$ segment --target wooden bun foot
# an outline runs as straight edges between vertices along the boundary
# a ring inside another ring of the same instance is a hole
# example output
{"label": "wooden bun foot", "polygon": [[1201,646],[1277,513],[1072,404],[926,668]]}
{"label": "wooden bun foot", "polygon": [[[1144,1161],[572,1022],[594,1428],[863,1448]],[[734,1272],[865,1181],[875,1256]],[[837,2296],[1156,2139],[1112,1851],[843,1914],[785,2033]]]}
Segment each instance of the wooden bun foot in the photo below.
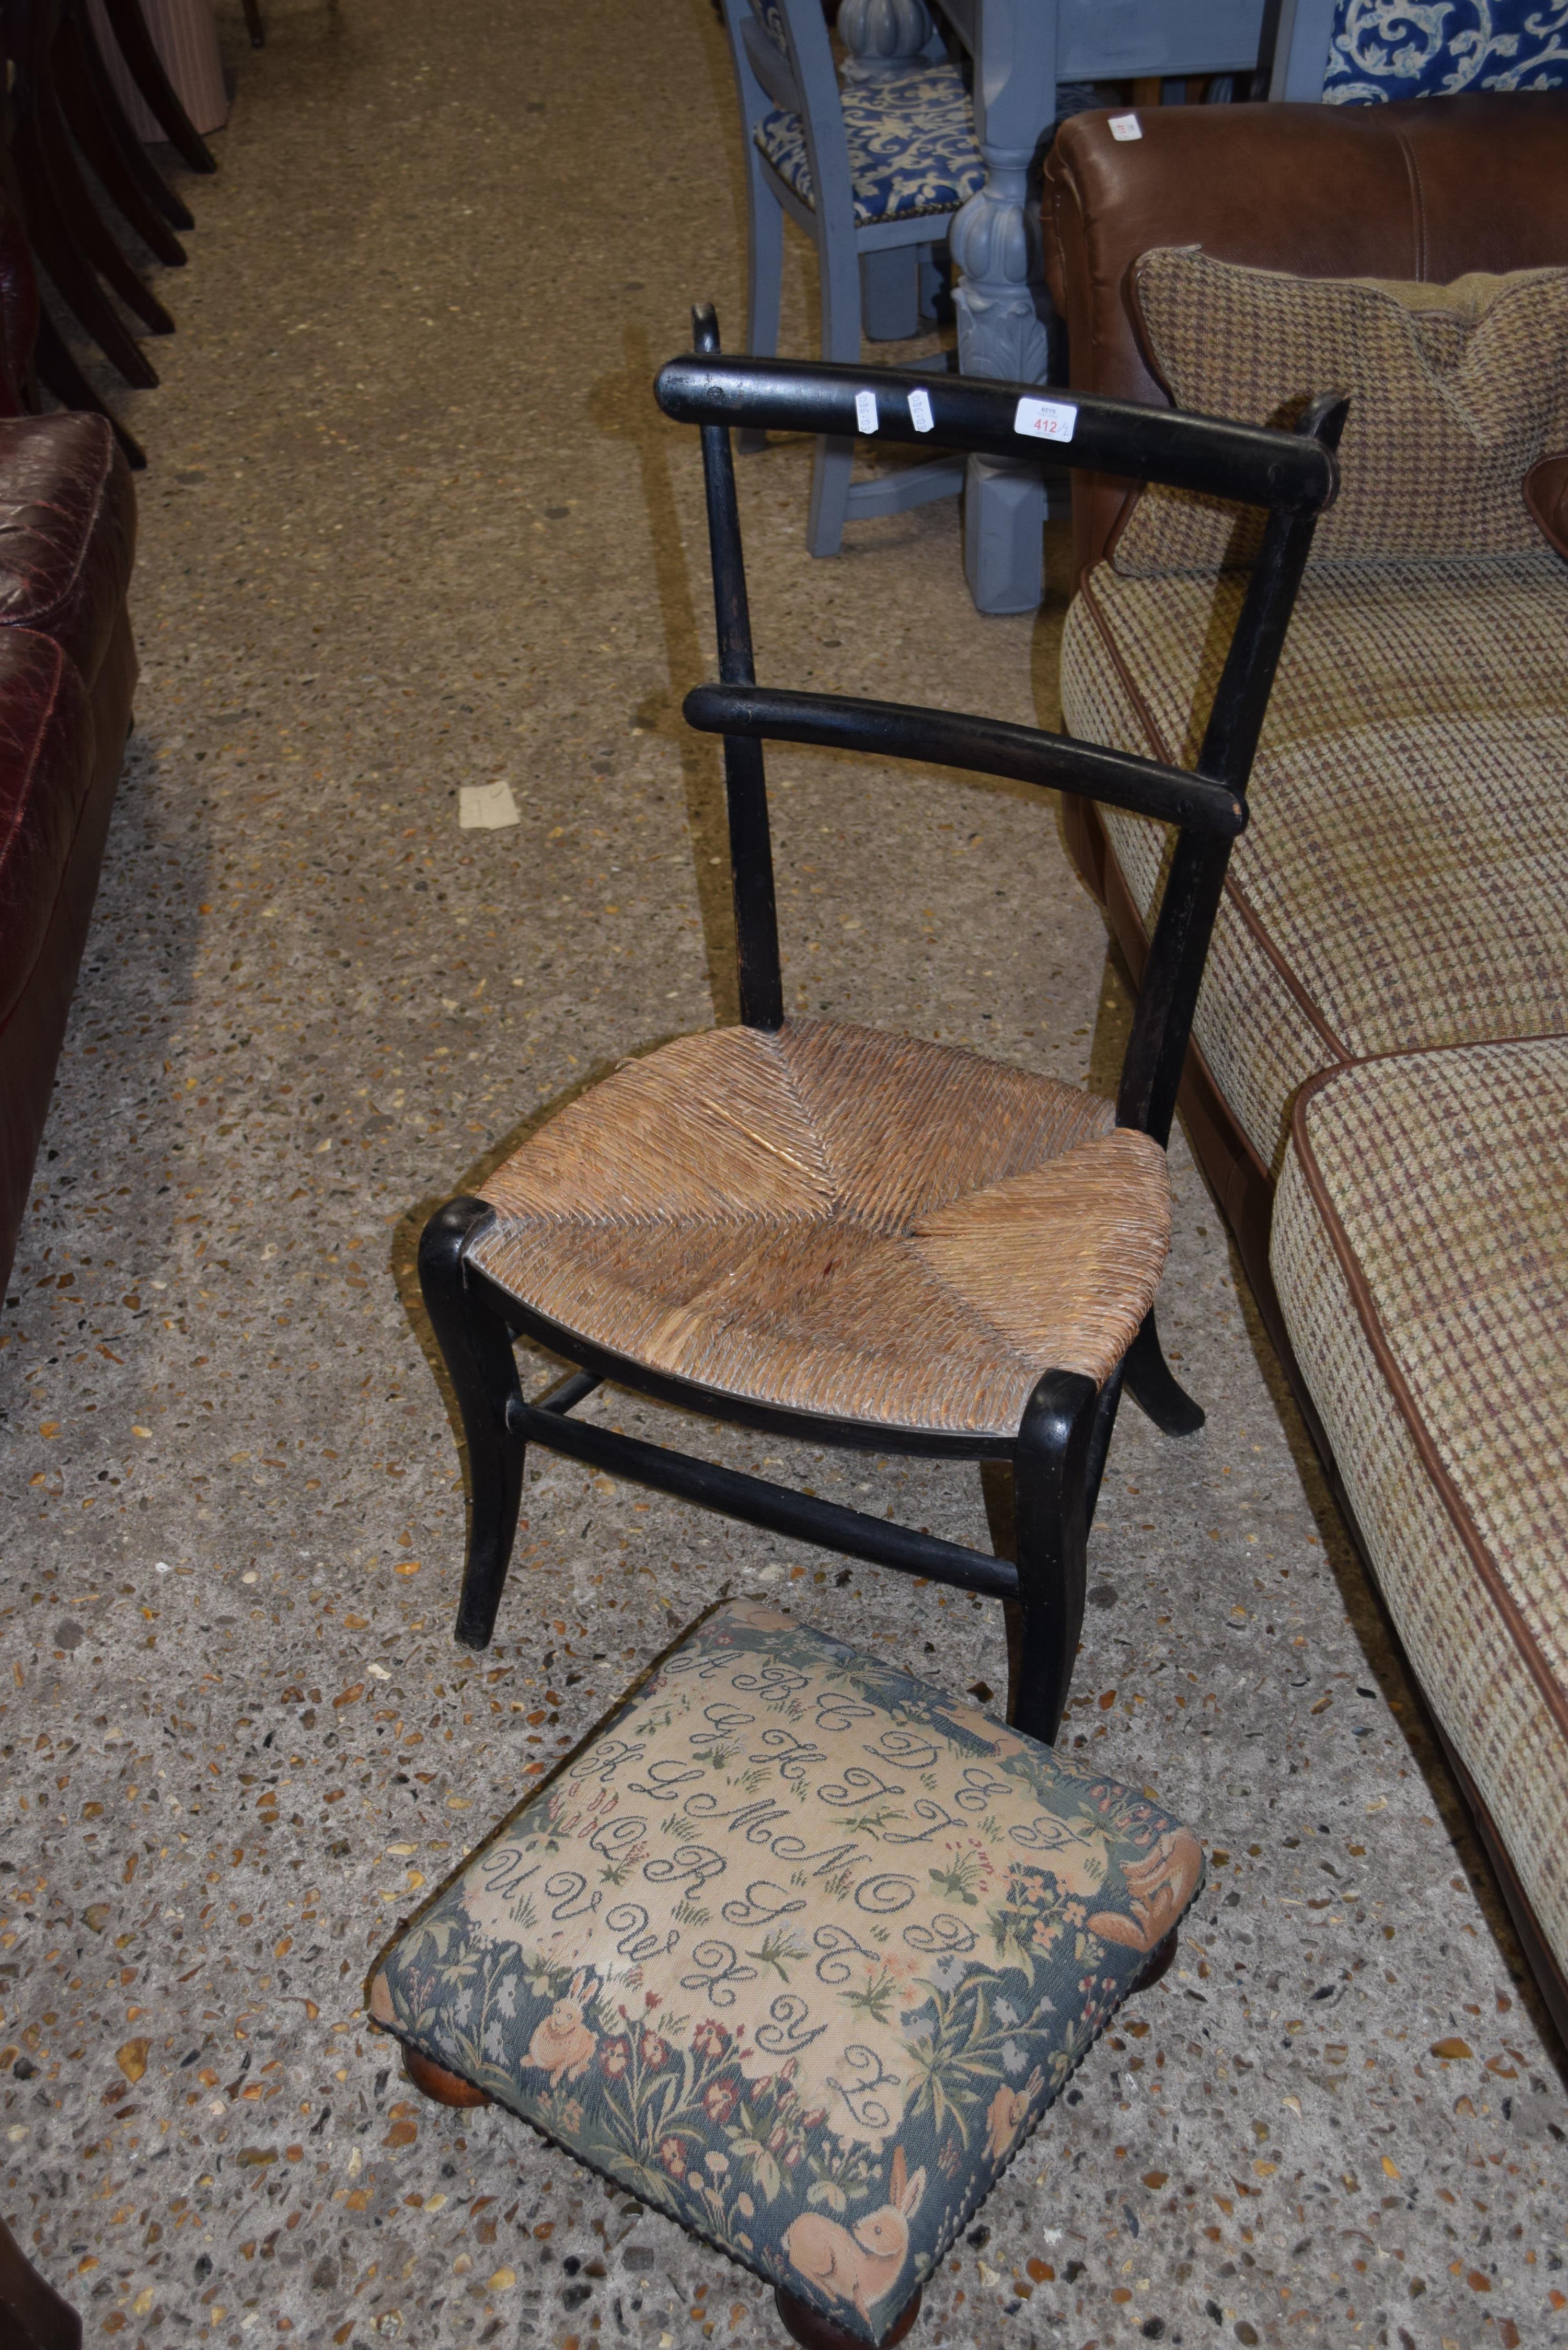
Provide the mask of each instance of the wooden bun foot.
{"label": "wooden bun foot", "polygon": [[[852,2333],[781,2286],[774,2289],[776,2313],[789,2337],[804,2350],[867,2350],[865,2335]],[[902,2308],[890,2332],[884,2337],[882,2350],[892,2350],[908,2336],[919,2313],[922,2291],[918,2288]]]}
{"label": "wooden bun foot", "polygon": [[1141,1970],[1130,1987],[1128,1996],[1143,1991],[1159,1981],[1168,1970],[1177,1954],[1179,1939],[1177,1929],[1172,1929],[1150,1952]]}
{"label": "wooden bun foot", "polygon": [[403,2052],[403,2068],[407,2078],[424,2095],[433,2101],[452,2107],[469,2108],[487,2106],[492,2102],[487,2094],[472,2084],[406,2046]]}

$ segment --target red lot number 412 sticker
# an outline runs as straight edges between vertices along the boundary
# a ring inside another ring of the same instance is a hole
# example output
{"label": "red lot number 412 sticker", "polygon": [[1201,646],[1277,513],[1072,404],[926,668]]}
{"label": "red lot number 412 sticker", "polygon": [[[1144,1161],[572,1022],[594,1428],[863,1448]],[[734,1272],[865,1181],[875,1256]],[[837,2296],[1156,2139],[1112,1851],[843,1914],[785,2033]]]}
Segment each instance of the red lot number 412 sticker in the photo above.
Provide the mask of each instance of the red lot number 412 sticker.
{"label": "red lot number 412 sticker", "polygon": [[1074,437],[1078,411],[1073,404],[1025,396],[1018,400],[1013,429],[1017,434],[1059,442],[1067,442]]}

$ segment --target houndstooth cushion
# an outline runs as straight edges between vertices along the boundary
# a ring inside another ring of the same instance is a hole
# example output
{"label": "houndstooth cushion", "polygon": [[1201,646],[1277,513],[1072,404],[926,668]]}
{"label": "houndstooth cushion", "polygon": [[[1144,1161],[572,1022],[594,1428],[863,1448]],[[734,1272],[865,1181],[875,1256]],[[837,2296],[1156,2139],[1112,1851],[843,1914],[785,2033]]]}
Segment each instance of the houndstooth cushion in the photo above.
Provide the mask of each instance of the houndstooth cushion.
{"label": "houndstooth cushion", "polygon": [[[857,225],[924,214],[951,213],[983,186],[986,170],[975,142],[971,100],[957,67],[937,64],[842,88],[841,98]],[[762,152],[803,203],[812,205],[814,197],[803,124],[795,112],[774,109],[759,121],[754,136]]]}
{"label": "houndstooth cushion", "polygon": [[[1139,323],[1156,370],[1179,408],[1252,423],[1287,423],[1314,394],[1339,390],[1351,397],[1340,453],[1341,494],[1317,526],[1313,567],[1347,561],[1413,561],[1534,551],[1541,540],[1523,499],[1523,476],[1541,458],[1568,447],[1568,267],[1464,277],[1447,286],[1310,278],[1220,262],[1190,246],[1146,252],[1132,273]],[[1139,496],[1112,556],[1124,576],[1149,576],[1250,562],[1262,525],[1257,510],[1157,485]]]}
{"label": "houndstooth cushion", "polygon": [[1198,1840],[1146,1797],[1058,1760],[1046,1749],[885,1664],[757,1605],[732,1603],[711,1613],[401,1936],[373,1980],[371,2016],[420,2054],[480,2088],[623,2187],[872,2344],[881,2342],[1184,1912],[1203,1877]]}

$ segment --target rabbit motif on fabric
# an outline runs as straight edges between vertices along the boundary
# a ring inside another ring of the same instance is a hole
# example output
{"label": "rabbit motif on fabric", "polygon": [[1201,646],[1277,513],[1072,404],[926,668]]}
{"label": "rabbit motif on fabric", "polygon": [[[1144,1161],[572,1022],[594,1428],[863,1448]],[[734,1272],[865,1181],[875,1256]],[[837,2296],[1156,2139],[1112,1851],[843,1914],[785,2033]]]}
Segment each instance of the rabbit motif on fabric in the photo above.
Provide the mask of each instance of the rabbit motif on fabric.
{"label": "rabbit motif on fabric", "polygon": [[585,2022],[584,1993],[588,1977],[583,1971],[574,1977],[567,1995],[558,2001],[535,2028],[530,2040],[527,2062],[546,2071],[552,2089],[563,2080],[575,2080],[585,2074],[597,2047],[597,2037]]}
{"label": "rabbit motif on fabric", "polygon": [[784,2246],[794,2269],[820,2288],[850,2303],[868,2324],[872,2304],[884,2300],[896,2285],[909,2258],[909,2221],[920,2203],[927,2178],[923,2166],[909,2176],[902,2147],[894,2148],[888,2201],[867,2215],[851,2230],[814,2211],[797,2217],[784,2235]]}
{"label": "rabbit motif on fabric", "polygon": [[1166,1830],[1145,1859],[1123,1863],[1123,1875],[1132,1915],[1099,1910],[1088,1918],[1089,1929],[1105,1939],[1143,1951],[1150,1951],[1175,1926],[1202,1878],[1201,1850],[1189,1830],[1180,1827]]}

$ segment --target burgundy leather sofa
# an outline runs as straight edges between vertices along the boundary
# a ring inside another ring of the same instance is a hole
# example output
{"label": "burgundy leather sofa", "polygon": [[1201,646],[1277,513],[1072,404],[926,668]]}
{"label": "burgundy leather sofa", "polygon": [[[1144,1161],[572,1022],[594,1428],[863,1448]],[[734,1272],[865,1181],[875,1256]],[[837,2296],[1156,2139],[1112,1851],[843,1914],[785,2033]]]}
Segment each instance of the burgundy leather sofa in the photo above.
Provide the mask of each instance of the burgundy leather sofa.
{"label": "burgundy leather sofa", "polygon": [[8,1278],[94,899],[131,711],[138,664],[125,601],[134,558],[136,510],[130,474],[104,417],[80,413],[30,414],[37,296],[26,239],[13,213],[0,203],[0,1287]]}

